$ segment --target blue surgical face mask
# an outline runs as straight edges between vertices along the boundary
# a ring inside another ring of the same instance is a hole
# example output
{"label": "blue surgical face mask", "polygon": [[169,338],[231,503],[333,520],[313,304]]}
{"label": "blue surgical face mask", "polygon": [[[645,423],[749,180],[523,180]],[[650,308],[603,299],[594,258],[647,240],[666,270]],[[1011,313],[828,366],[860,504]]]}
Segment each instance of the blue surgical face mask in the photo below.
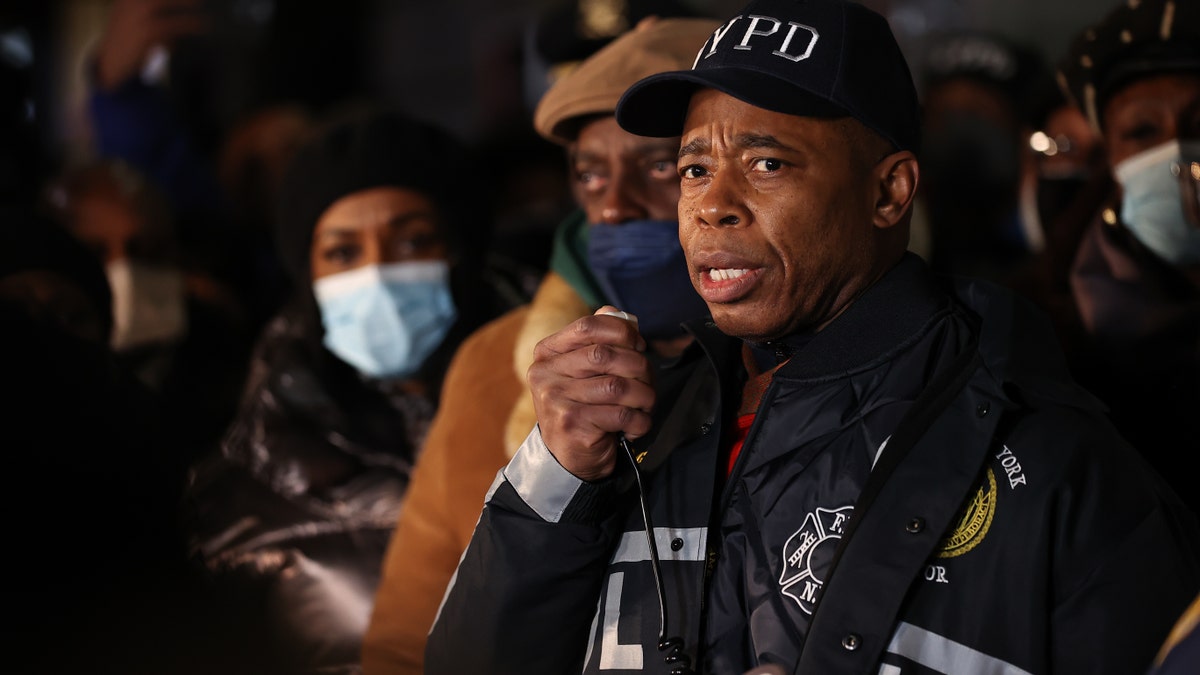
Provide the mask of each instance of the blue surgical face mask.
{"label": "blue surgical face mask", "polygon": [[325,330],[324,343],[335,355],[365,375],[378,379],[407,377],[413,375],[440,344],[457,317],[449,286],[449,267],[445,261],[420,261],[367,266],[320,278],[313,285]]}
{"label": "blue surgical face mask", "polygon": [[637,316],[641,333],[649,339],[663,339],[681,336],[685,332],[679,325],[684,321],[708,316],[708,308],[693,287],[685,257],[678,238],[678,225],[676,221],[660,221],[642,220],[613,225],[590,225],[588,232],[588,261],[594,276],[611,304]]}
{"label": "blue surgical face mask", "polygon": [[[1183,207],[1181,188],[1178,177],[1172,171],[1172,163],[1180,162],[1182,155],[1180,141],[1173,140],[1127,158],[1114,167],[1114,176],[1122,188],[1121,221],[1140,242],[1164,260],[1175,265],[1200,264],[1200,230],[1187,222]],[[1200,142],[1188,141],[1183,148],[1190,157],[1200,153]]]}

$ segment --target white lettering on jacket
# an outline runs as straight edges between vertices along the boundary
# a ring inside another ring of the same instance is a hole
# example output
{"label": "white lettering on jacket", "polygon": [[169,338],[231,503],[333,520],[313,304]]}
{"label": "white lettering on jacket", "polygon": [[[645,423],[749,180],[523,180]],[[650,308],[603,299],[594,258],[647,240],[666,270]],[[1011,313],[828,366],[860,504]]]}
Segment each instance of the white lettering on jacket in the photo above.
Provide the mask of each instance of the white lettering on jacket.
{"label": "white lettering on jacket", "polygon": [[927,581],[945,584],[950,583],[946,575],[946,567],[939,565],[928,565],[925,571],[924,579]]}
{"label": "white lettering on jacket", "polygon": [[995,457],[1000,461],[1001,465],[1004,469],[1009,481],[1010,489],[1014,489],[1019,485],[1027,485],[1026,478],[1024,474],[1020,463],[1010,449],[1005,445],[1000,453]]}

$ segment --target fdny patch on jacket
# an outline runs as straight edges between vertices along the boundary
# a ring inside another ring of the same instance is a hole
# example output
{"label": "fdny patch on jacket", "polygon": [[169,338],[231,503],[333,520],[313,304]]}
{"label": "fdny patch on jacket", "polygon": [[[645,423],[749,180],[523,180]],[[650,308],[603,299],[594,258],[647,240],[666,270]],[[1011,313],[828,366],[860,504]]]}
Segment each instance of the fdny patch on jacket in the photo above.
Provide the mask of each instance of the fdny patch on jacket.
{"label": "fdny patch on jacket", "polygon": [[819,592],[824,582],[823,575],[832,559],[843,533],[843,529],[853,510],[853,505],[833,509],[818,508],[807,515],[801,528],[789,537],[782,550],[783,572],[779,581],[782,593],[796,601],[803,612],[811,616]]}

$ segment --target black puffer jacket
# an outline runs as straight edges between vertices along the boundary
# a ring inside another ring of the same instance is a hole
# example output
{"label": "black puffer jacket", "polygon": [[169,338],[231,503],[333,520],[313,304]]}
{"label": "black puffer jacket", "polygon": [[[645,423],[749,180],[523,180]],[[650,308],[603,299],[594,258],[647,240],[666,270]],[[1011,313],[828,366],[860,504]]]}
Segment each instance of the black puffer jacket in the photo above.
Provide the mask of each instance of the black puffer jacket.
{"label": "black puffer jacket", "polygon": [[[384,553],[408,485],[410,471],[430,423],[448,361],[463,338],[489,318],[494,296],[478,282],[481,219],[476,207],[443,178],[461,164],[463,148],[443,131],[390,109],[368,109],[337,120],[295,154],[281,186],[276,238],[281,260],[291,277],[294,299],[258,340],[240,409],[219,450],[192,470],[184,513],[193,552],[211,578],[216,620],[231,644],[231,664],[248,673],[355,673]],[[349,195],[382,186],[415,191],[435,203],[442,236],[455,258],[451,283],[458,319],[415,376],[392,384],[367,379],[323,347],[324,330],[313,288],[311,261],[315,225],[332,204]]]}
{"label": "black puffer jacket", "polygon": [[367,381],[313,343],[305,312],[289,310],[271,322],[257,347],[246,392],[237,417],[218,451],[192,469],[186,494],[184,520],[192,552],[208,574],[221,629],[225,631],[232,664],[250,673],[355,672],[386,544],[398,516],[415,456],[434,412],[435,391],[411,393]]}
{"label": "black puffer jacket", "polygon": [[[669,636],[678,636],[699,672],[735,675],[769,662],[805,674],[1052,673],[1140,673],[1147,667],[1175,618],[1200,588],[1196,521],[1109,424],[1095,399],[1069,381],[1043,320],[1010,294],[985,284],[960,282],[948,293],[930,276],[923,262],[910,255],[840,317],[796,351],[772,379],[730,478],[717,470],[722,442],[743,387],[742,345],[708,326],[696,328],[697,342],[660,383],[654,436],[641,445],[647,501],[660,558]],[[588,484],[571,477],[554,461],[536,431],[499,475],[428,642],[427,673],[669,672],[658,649],[659,601],[642,518],[626,475]],[[867,480],[906,447],[907,453],[879,489]],[[861,519],[831,574],[831,565],[856,508]]]}

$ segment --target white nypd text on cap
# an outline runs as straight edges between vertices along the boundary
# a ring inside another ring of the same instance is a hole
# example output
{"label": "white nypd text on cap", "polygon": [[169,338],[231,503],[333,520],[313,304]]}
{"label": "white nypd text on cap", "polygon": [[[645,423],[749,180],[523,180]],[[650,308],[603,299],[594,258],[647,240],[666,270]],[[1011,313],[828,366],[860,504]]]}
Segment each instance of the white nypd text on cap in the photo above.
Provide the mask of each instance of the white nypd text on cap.
{"label": "white nypd text on cap", "polygon": [[[731,48],[741,51],[748,51],[754,48],[750,41],[755,38],[766,38],[778,34],[785,22],[773,17],[754,15],[744,16],[738,15],[713,33],[708,44],[700,50],[693,65],[693,70],[701,59],[708,58],[715,54],[721,42],[739,20],[750,18],[740,40]],[[810,26],[788,21],[787,28],[780,41],[770,43],[777,46],[770,54],[796,62],[809,58],[819,38],[818,30]],[[770,27],[759,27],[769,21]]]}

